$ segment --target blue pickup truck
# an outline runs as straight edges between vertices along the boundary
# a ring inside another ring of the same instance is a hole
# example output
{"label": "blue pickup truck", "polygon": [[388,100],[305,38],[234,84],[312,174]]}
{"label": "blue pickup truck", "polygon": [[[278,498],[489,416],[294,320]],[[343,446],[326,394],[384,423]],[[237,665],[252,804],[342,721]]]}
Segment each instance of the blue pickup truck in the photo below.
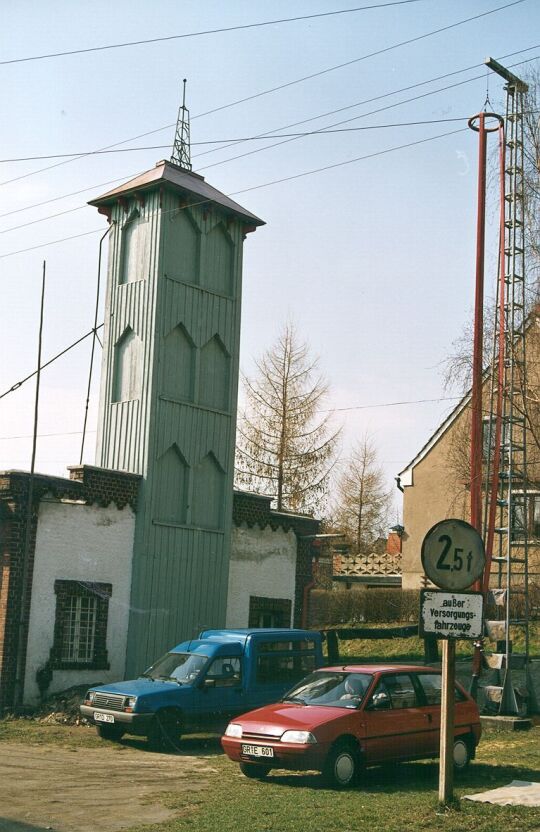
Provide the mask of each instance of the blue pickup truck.
{"label": "blue pickup truck", "polygon": [[322,637],[319,632],[296,629],[258,629],[205,630],[196,639],[182,642],[164,655],[137,679],[109,684],[89,689],[80,710],[84,717],[95,724],[99,735],[104,739],[118,740],[126,733],[146,736],[155,749],[175,750],[182,734],[204,729],[224,727],[231,717],[277,700],[296,682],[323,663]]}

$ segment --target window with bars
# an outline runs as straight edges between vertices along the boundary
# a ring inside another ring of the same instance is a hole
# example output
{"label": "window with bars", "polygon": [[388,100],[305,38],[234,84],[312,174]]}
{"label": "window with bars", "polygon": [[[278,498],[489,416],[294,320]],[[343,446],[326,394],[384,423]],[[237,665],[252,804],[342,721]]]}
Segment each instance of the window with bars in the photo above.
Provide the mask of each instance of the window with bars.
{"label": "window with bars", "polygon": [[92,661],[94,644],[97,602],[95,598],[78,596],[68,596],[66,607],[62,645],[62,661],[86,663]]}
{"label": "window with bars", "polygon": [[56,608],[54,643],[51,652],[51,662],[53,667],[61,669],[109,669],[106,644],[109,599],[112,593],[111,584],[65,580],[55,580]]}

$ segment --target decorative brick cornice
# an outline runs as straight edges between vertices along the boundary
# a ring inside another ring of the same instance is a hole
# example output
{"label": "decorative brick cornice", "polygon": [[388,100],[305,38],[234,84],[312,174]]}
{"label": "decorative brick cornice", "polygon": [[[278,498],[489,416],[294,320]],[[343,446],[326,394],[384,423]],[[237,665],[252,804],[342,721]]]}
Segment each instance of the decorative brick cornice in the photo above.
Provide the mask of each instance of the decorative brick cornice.
{"label": "decorative brick cornice", "polygon": [[86,503],[91,504],[95,503],[104,507],[113,502],[120,510],[128,504],[135,512],[137,509],[137,501],[140,483],[142,478],[140,475],[123,471],[109,469],[88,465],[68,466],[70,474],[70,481],[80,483],[84,488],[84,499]]}
{"label": "decorative brick cornice", "polygon": [[[33,474],[33,486],[34,502],[38,503],[44,494],[48,493],[59,499],[68,499],[79,500],[83,498],[82,491],[82,484],[74,482],[70,479],[41,474]],[[13,470],[0,473],[0,500],[11,499],[15,501],[26,500],[27,498],[30,479],[30,472]]]}
{"label": "decorative brick cornice", "polygon": [[297,536],[307,536],[317,534],[320,526],[320,521],[309,515],[303,515],[285,511],[278,511],[271,509],[271,498],[264,495],[260,495],[255,493],[235,490],[233,494],[233,524],[237,526],[246,525],[249,529],[257,526],[262,529],[269,527],[274,531],[280,529],[286,531],[293,530]]}

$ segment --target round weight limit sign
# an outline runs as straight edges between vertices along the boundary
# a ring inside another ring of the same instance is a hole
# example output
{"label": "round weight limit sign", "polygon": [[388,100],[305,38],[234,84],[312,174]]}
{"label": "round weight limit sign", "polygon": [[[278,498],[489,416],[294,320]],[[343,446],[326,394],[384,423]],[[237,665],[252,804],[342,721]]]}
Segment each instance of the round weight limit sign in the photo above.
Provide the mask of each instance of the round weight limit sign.
{"label": "round weight limit sign", "polygon": [[471,586],[483,573],[485,562],[485,550],[482,538],[476,529],[467,522],[457,519],[447,519],[437,523],[427,533],[422,544],[421,559],[425,574],[438,587],[449,590],[462,590]]}

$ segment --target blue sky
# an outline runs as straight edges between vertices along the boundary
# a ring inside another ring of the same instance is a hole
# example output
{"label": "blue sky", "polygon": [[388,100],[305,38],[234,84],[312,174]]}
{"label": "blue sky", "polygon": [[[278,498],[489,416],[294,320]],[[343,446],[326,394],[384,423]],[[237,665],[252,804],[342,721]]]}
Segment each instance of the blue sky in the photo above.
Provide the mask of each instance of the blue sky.
{"label": "blue sky", "polygon": [[[44,359],[68,345],[92,327],[99,232],[106,229],[105,219],[84,203],[120,182],[170,156],[182,79],[187,76],[194,169],[227,195],[248,189],[234,198],[268,223],[245,244],[241,367],[249,374],[253,358],[269,347],[288,316],[321,359],[321,369],[331,382],[333,408],[365,407],[336,415],[344,424],[345,448],[367,430],[373,435],[390,484],[454,405],[451,400],[386,408],[365,406],[444,397],[440,365],[471,312],[474,287],[477,135],[469,130],[377,156],[381,151],[465,128],[467,118],[483,108],[486,92],[485,57],[530,50],[501,61],[507,65],[540,55],[540,4],[528,0],[457,27],[362,60],[368,54],[505,5],[504,0],[421,0],[413,3],[236,31],[35,61],[0,64],[4,116],[0,128],[0,159],[89,151],[124,141],[123,147],[163,145],[167,148],[86,157],[39,172],[63,159],[0,163],[0,277],[2,284],[0,394],[35,368],[42,260],[47,259]],[[0,61],[350,8],[343,0],[276,0],[272,3],[216,0],[173,2],[27,2],[3,6]],[[89,340],[43,373],[39,433],[38,449],[37,470],[60,475],[79,459],[90,346]],[[0,469],[29,468],[34,388],[30,382],[0,401]],[[300,138],[232,161],[226,160],[279,141],[249,142],[227,149],[202,142],[295,131],[287,125],[313,118],[299,129],[319,129],[352,117],[343,127],[375,128]],[[232,107],[235,101],[349,61],[350,65]],[[502,81],[492,75],[488,89],[493,108],[502,109]],[[89,429],[95,431],[99,372],[93,385]],[[468,67],[477,67],[399,94],[395,91]],[[330,165],[338,167],[264,187],[254,187]],[[488,232],[488,288],[493,282],[493,239]],[[87,232],[96,232],[19,254],[13,252]],[[87,438],[85,462],[94,462],[95,432]],[[32,208],[28,207],[84,188],[84,193]],[[12,230],[16,226],[66,211],[70,213]],[[476,80],[442,91],[436,90],[478,76]],[[495,207],[490,208],[490,233],[495,225]],[[168,126],[139,140],[132,137]]]}

